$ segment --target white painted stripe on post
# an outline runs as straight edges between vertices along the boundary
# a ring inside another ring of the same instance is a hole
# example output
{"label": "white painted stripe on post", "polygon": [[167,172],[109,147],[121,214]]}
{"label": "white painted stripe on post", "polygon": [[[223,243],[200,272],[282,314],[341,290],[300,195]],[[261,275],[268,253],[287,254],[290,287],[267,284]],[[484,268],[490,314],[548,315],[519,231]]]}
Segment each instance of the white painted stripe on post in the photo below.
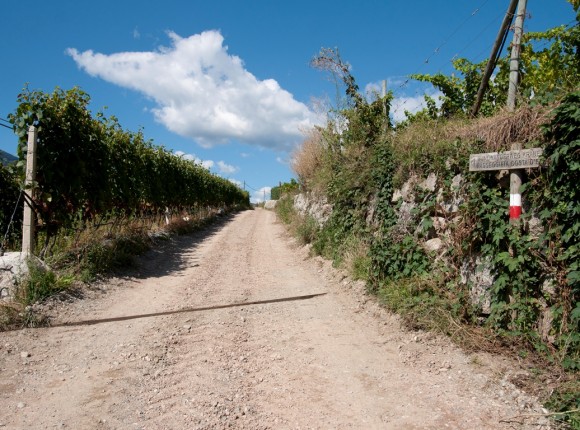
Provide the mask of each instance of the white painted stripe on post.
{"label": "white painted stripe on post", "polygon": [[517,193],[519,194],[510,194],[510,206],[521,206],[521,194]]}

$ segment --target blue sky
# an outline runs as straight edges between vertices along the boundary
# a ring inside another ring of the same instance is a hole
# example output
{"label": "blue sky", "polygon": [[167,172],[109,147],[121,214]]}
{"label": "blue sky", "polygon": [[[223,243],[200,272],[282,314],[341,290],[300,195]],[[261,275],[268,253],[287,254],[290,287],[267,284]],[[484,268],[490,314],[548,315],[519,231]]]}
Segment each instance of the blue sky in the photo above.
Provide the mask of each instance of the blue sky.
{"label": "blue sky", "polygon": [[[325,74],[309,67],[309,61],[324,47],[338,47],[342,57],[352,65],[352,72],[362,90],[375,88],[385,79],[396,97],[392,107],[397,117],[416,108],[424,92],[433,90],[412,82],[404,84],[409,73],[452,73],[451,60],[455,55],[479,62],[488,56],[509,0],[421,0],[407,1],[373,0],[344,1],[336,0],[245,0],[168,0],[161,2],[122,0],[81,1],[77,0],[29,1],[4,1],[0,15],[0,41],[3,62],[0,68],[0,119],[15,111],[17,95],[27,82],[30,88],[50,92],[57,86],[68,89],[78,85],[92,97],[91,110],[95,113],[107,106],[106,114],[116,116],[124,128],[135,131],[142,127],[146,137],[180,155],[203,163],[212,171],[249,188],[254,202],[268,196],[269,188],[294,176],[288,164],[293,150],[302,140],[305,129],[322,120],[319,105],[336,101],[336,88]],[[525,30],[538,31],[574,21],[573,9],[566,0],[529,0]],[[0,128],[0,149],[16,153],[16,138],[7,128]]]}

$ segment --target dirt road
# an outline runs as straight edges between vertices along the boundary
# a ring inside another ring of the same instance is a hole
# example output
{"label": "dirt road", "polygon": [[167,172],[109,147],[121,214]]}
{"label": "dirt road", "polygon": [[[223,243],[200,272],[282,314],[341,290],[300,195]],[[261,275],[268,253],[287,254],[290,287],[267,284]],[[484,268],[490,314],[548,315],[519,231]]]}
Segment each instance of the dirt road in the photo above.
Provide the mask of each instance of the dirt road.
{"label": "dirt road", "polygon": [[[122,278],[114,278],[69,304],[52,303],[53,324],[93,320],[96,324],[53,327],[0,333],[0,429],[203,429],[226,428],[253,429],[486,429],[517,428],[524,414],[541,412],[540,406],[505,380],[505,365],[480,355],[468,357],[437,336],[401,330],[396,319],[364,297],[362,286],[347,279],[319,259],[307,259],[307,251],[293,244],[270,211],[258,210],[236,214],[202,235],[177,238],[143,258],[137,271]],[[171,313],[178,310],[320,294],[324,295],[294,300],[191,312]],[[129,318],[113,321],[107,319],[124,316]]]}

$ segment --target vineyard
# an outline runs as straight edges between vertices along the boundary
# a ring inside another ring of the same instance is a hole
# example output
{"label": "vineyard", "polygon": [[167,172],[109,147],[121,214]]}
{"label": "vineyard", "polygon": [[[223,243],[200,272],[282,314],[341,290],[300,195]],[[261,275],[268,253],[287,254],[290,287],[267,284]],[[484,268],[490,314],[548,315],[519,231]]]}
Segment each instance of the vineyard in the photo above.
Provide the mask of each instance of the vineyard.
{"label": "vineyard", "polygon": [[[90,96],[77,87],[67,91],[58,88],[51,94],[26,89],[18,96],[18,108],[9,118],[19,139],[18,156],[23,161],[26,151],[28,126],[35,125],[38,131],[37,172],[34,191],[26,190],[44,234],[46,244],[63,229],[81,229],[103,225],[123,225],[135,220],[160,221],[169,214],[188,218],[199,212],[214,209],[223,210],[249,206],[249,195],[231,182],[212,174],[200,165],[177,156],[162,146],[157,146],[145,138],[142,131],[134,132],[124,130],[115,117],[107,117],[101,112],[93,116],[88,108]],[[23,178],[24,162],[20,161],[12,172],[2,171],[2,181],[7,183],[2,196],[2,217],[0,225],[4,231],[7,226],[10,206],[14,206],[18,197],[18,183]],[[12,238],[17,238],[13,231]]]}
{"label": "vineyard", "polygon": [[[156,239],[167,239],[171,235],[191,232],[224,213],[249,207],[249,194],[231,182],[213,174],[200,165],[180,157],[146,139],[142,131],[134,132],[124,130],[115,117],[107,117],[101,112],[93,116],[88,108],[90,97],[77,87],[67,91],[58,88],[51,94],[25,89],[18,97],[18,107],[9,117],[19,140],[18,152],[19,162],[0,168],[0,250],[20,250],[23,226],[22,217],[24,205],[30,205],[36,216],[34,254],[45,262],[40,264],[27,261],[28,275],[21,279],[17,274],[17,285],[3,285],[11,299],[0,306],[0,326],[4,328],[34,323],[36,317],[22,310],[62,290],[69,290],[77,281],[91,282],[112,270],[130,265],[134,257],[149,249]],[[30,125],[36,127],[36,180],[29,186],[24,186],[25,162]]]}

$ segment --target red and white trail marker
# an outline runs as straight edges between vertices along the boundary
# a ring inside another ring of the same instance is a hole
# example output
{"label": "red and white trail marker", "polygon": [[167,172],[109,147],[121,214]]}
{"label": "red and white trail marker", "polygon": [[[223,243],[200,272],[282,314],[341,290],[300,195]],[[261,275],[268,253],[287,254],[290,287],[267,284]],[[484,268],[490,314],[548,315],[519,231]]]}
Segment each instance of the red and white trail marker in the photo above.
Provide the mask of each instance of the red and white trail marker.
{"label": "red and white trail marker", "polygon": [[[542,153],[542,148],[534,148],[530,149],[516,150],[501,152],[474,154],[470,155],[469,171],[511,170],[518,170],[528,168],[535,168],[540,166],[539,159]],[[510,175],[510,206],[509,213],[511,221],[519,219],[522,212],[522,200],[520,192],[521,180],[517,175]]]}
{"label": "red and white trail marker", "polygon": [[510,200],[509,213],[510,219],[519,219],[520,216],[522,212],[521,195],[522,194],[516,193],[514,194],[510,193]]}

